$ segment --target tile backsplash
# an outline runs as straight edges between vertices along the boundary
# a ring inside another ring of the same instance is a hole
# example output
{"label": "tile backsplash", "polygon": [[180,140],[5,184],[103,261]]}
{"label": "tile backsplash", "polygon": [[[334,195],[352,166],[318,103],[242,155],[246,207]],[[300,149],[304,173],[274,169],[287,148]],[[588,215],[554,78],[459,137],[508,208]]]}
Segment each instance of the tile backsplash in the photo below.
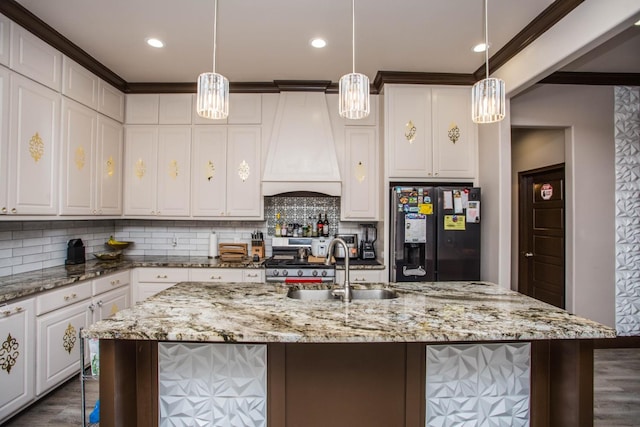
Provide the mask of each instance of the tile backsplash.
{"label": "tile backsplash", "polygon": [[326,196],[308,197],[286,196],[274,196],[270,197],[265,197],[265,217],[267,224],[267,234],[272,237],[275,235],[275,230],[277,219],[277,215],[280,214],[280,220],[281,224],[289,224],[296,223],[301,225],[317,223],[319,214],[321,214],[323,221],[326,215],[330,225],[329,229],[331,235],[335,234],[340,217],[340,198]]}

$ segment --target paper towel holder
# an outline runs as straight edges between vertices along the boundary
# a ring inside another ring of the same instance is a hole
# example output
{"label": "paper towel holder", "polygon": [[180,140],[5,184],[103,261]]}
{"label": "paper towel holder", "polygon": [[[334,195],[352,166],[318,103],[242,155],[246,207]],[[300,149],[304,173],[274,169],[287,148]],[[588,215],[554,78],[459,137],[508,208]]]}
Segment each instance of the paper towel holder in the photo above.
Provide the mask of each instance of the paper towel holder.
{"label": "paper towel holder", "polygon": [[209,243],[208,258],[210,259],[217,258],[218,254],[218,240],[217,235],[215,231],[211,231],[209,238]]}

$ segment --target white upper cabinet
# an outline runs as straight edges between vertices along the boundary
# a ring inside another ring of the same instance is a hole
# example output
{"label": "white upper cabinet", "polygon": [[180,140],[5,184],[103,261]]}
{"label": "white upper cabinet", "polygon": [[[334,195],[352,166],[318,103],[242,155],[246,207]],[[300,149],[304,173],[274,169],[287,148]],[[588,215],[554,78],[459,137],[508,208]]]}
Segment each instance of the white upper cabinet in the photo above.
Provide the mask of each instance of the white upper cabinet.
{"label": "white upper cabinet", "polygon": [[431,92],[429,88],[423,86],[409,85],[385,85],[386,133],[387,161],[388,176],[392,178],[417,177],[432,176],[431,111]]}
{"label": "white upper cabinet", "polygon": [[98,127],[96,168],[97,178],[96,208],[98,213],[102,215],[118,215],[122,214],[123,165],[123,132],[121,124],[111,119],[99,114],[97,123]]}
{"label": "white upper cabinet", "polygon": [[58,128],[60,121],[60,94],[19,75],[11,74],[10,139],[8,161],[8,209],[10,214],[31,215],[53,215],[57,214],[59,144]]}
{"label": "white upper cabinet", "polygon": [[98,113],[74,101],[67,99],[63,99],[62,106],[63,113],[62,128],[62,134],[61,193],[60,214],[68,214],[89,215],[93,213],[96,185],[96,174],[95,170],[96,154],[97,122]]}
{"label": "white upper cabinet", "polygon": [[102,80],[99,80],[98,91],[98,111],[103,114],[121,123],[124,123],[125,101],[125,97],[122,92]]}
{"label": "white upper cabinet", "polygon": [[10,72],[5,67],[0,67],[0,156],[0,215],[5,215],[9,213],[8,196],[8,167],[9,145],[9,108],[10,92],[9,85],[10,77],[9,79]]}
{"label": "white upper cabinet", "polygon": [[10,62],[10,22],[11,22],[8,18],[1,14],[0,15],[0,64],[4,65],[8,67]]}
{"label": "white upper cabinet", "polygon": [[261,176],[260,153],[260,128],[255,126],[198,126],[194,128],[192,171],[193,216],[204,216],[222,219],[232,219],[243,218],[260,219],[263,215],[263,204],[260,190]]}
{"label": "white upper cabinet", "polygon": [[343,192],[341,212],[341,220],[379,220],[379,197],[381,181],[378,164],[378,141],[376,128],[354,126],[345,128],[345,159],[343,173]]}
{"label": "white upper cabinet", "polygon": [[65,56],[63,58],[63,75],[62,94],[81,103],[94,110],[98,110],[98,98],[99,78],[92,73],[69,58]]}
{"label": "white upper cabinet", "polygon": [[160,94],[159,98],[158,115],[158,120],[159,124],[191,124],[192,108],[194,96],[191,94]]}
{"label": "white upper cabinet", "polygon": [[193,120],[193,124],[222,125],[227,124],[260,124],[262,121],[262,94],[255,94],[231,93],[229,99],[229,115],[227,119],[215,120],[203,118],[197,114],[196,105],[196,96],[193,96],[193,108],[192,112]]}
{"label": "white upper cabinet", "polygon": [[126,96],[126,118],[125,122],[128,124],[158,124],[159,104],[159,94],[130,94]]}
{"label": "white upper cabinet", "polygon": [[10,67],[17,72],[34,80],[59,92],[61,91],[62,75],[62,54],[51,46],[18,25],[12,22],[11,27]]}
{"label": "white upper cabinet", "polygon": [[125,161],[125,214],[139,216],[190,216],[190,163],[191,131],[190,126],[130,126],[126,128]]}
{"label": "white upper cabinet", "polygon": [[335,96],[328,95],[327,98],[329,102],[329,109],[332,115],[335,110],[335,117],[331,117],[332,123],[334,120],[344,126],[377,126],[379,112],[378,111],[378,95],[370,95],[370,113],[366,118],[353,120],[340,117],[338,112],[339,108],[337,95]]}
{"label": "white upper cabinet", "polygon": [[475,178],[476,170],[476,140],[477,126],[470,121],[470,89],[466,87],[433,87],[418,85],[386,85],[385,90],[385,107],[386,135],[385,139],[387,176],[391,178]]}

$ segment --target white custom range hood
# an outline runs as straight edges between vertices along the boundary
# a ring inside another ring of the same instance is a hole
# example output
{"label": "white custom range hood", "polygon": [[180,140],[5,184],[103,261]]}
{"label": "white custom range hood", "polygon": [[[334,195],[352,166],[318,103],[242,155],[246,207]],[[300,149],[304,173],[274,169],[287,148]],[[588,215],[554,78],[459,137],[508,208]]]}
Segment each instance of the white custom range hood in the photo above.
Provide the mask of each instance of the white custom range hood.
{"label": "white custom range hood", "polygon": [[341,185],[340,172],[326,98],[324,92],[281,92],[279,99],[263,175],[262,190],[264,197],[294,191],[306,191],[322,193],[333,196],[341,196]]}

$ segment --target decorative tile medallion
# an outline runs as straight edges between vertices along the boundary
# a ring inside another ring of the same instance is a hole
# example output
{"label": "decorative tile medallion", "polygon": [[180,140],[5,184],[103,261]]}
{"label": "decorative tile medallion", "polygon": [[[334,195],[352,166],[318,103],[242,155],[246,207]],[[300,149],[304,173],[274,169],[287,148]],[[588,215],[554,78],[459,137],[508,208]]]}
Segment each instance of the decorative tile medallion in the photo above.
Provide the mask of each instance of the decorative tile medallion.
{"label": "decorative tile medallion", "polygon": [[616,327],[618,335],[640,335],[640,87],[615,87],[615,141],[616,209],[615,213],[616,243]]}
{"label": "decorative tile medallion", "polygon": [[450,427],[457,426],[529,426],[530,376],[530,343],[525,343],[490,344],[428,345],[426,353],[426,426]]}
{"label": "decorative tile medallion", "polygon": [[261,427],[266,426],[267,408],[266,345],[173,343],[159,343],[159,382],[160,426],[217,426],[221,427],[250,426]]}

